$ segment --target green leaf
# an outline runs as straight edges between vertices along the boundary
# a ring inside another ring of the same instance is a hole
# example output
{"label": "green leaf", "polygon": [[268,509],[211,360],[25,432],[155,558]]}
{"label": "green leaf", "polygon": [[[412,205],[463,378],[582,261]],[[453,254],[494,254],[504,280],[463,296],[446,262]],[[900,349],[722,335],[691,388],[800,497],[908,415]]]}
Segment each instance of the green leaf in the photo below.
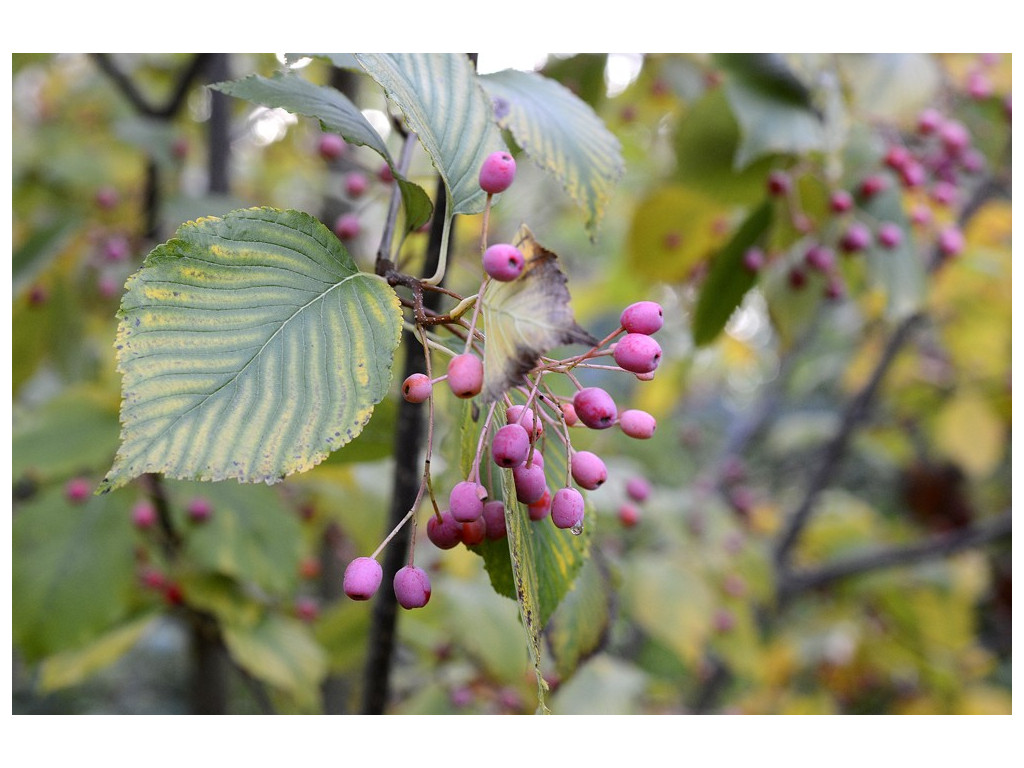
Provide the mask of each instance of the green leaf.
{"label": "green leaf", "polygon": [[28,475],[41,482],[63,479],[76,472],[87,470],[99,471],[108,465],[117,448],[118,436],[117,403],[106,393],[92,388],[78,387],[66,391],[33,412],[16,415],[12,439],[12,463],[13,475],[16,479]]}
{"label": "green leaf", "polygon": [[499,125],[509,130],[521,148],[542,167],[556,176],[573,199],[587,213],[587,228],[593,238],[616,183],[625,170],[620,143],[588,104],[559,83],[537,73],[509,69],[480,77],[481,82],[491,97]]}
{"label": "green leaf", "polygon": [[160,615],[157,611],[142,616],[107,633],[83,648],[63,651],[46,658],[39,667],[39,690],[44,693],[80,684],[97,672],[110,665],[130,650],[149,629],[156,623]]}
{"label": "green leaf", "polygon": [[523,254],[526,264],[524,271],[516,280],[508,282],[490,281],[481,298],[481,312],[487,337],[484,356],[484,376],[483,397],[486,402],[495,400],[511,387],[525,382],[525,374],[536,366],[542,356],[555,347],[571,343],[594,345],[599,341],[574,321],[566,277],[557,264],[557,256],[539,245],[527,227],[523,224],[513,241]]}
{"label": "green leaf", "polygon": [[918,53],[874,53],[870,54],[840,54],[838,58],[844,84],[848,87],[852,106],[861,116],[885,121],[892,121],[909,127],[923,108],[934,103],[945,75],[934,56]]}
{"label": "green leaf", "polygon": [[134,585],[135,565],[133,557],[135,534],[130,522],[130,495],[120,494],[89,498],[77,506],[66,500],[60,486],[47,490],[31,503],[17,508],[12,525],[12,631],[15,644],[27,660],[31,661],[65,650],[82,648],[113,627],[128,614]]}
{"label": "green leaf", "polygon": [[223,218],[202,219],[182,226],[174,238],[152,251],[141,270],[129,279],[122,303],[116,347],[123,384],[121,447],[100,491],[112,490],[145,472],[161,472],[173,478],[273,483],[292,473],[306,471],[357,436],[389,389],[394,351],[400,339],[402,317],[398,297],[381,277],[359,272],[345,248],[322,223],[304,213],[263,208],[232,212]]}
{"label": "green leaf", "polygon": [[[165,487],[174,506],[176,528],[187,532],[186,550],[191,560],[199,567],[247,583],[255,584],[269,594],[288,596],[297,584],[298,565],[302,554],[302,533],[299,518],[286,507],[276,489],[232,484],[201,485],[188,483],[170,482]],[[200,496],[209,502],[213,510],[209,518],[200,523],[189,522],[185,510],[190,500]]]}
{"label": "green leaf", "polygon": [[895,248],[884,248],[874,239],[866,254],[869,275],[872,281],[883,288],[887,298],[886,315],[891,320],[899,320],[918,310],[925,299],[926,277],[924,265],[918,254],[911,227],[904,212],[900,192],[893,186],[861,204],[862,209],[875,221],[896,223],[903,230],[903,239]]}
{"label": "green leaf", "polygon": [[28,287],[48,269],[76,232],[80,223],[75,217],[61,217],[58,221],[35,230],[12,254],[13,295],[17,296]]}
{"label": "green leaf", "polygon": [[224,575],[204,572],[183,573],[177,581],[190,607],[214,615],[222,624],[242,627],[253,626],[259,621],[264,612],[264,607],[242,584]]}
{"label": "green leaf", "polygon": [[755,281],[756,275],[743,266],[743,254],[764,236],[772,222],[772,209],[770,203],[765,202],[746,219],[732,239],[712,261],[709,273],[701,288],[694,314],[693,323],[694,342],[699,346],[706,345],[716,338]]}
{"label": "green leaf", "polygon": [[278,72],[271,78],[253,75],[240,80],[215,84],[211,87],[230,95],[272,108],[281,108],[293,113],[317,119],[324,130],[340,134],[347,142],[368,147],[379,153],[389,165],[400,188],[406,212],[406,226],[409,231],[417,229],[429,219],[433,207],[428,195],[421,187],[407,180],[399,173],[384,141],[355,105],[342,93],[333,87],[317,85],[297,75]]}
{"label": "green leaf", "polygon": [[459,54],[392,54],[356,53],[356,60],[384,90],[387,96],[404,114],[411,130],[415,132],[441,176],[449,196],[446,216],[483,212],[486,196],[478,182],[479,169],[488,154],[506,149],[494,120],[493,110],[467,56]]}
{"label": "green leaf", "polygon": [[252,627],[233,625],[224,626],[224,640],[230,654],[237,663],[255,677],[290,694],[304,710],[315,710],[319,704],[319,686],[327,672],[327,660],[324,652],[316,642],[309,628],[297,620],[274,614],[268,613],[260,623]]}
{"label": "green leaf", "polygon": [[606,642],[612,621],[612,609],[611,598],[613,589],[607,567],[596,551],[583,564],[572,588],[561,602],[548,623],[545,634],[559,677],[564,680],[570,677],[581,663],[600,650]]}
{"label": "green leaf", "polygon": [[[734,160],[741,141],[740,130],[722,89],[713,89],[698,100],[682,117],[675,132],[673,144],[676,156],[675,178],[690,190],[726,205],[751,205],[760,200],[764,193],[766,178],[773,164],[773,158],[763,158],[737,171]],[[695,227],[687,225],[687,234],[691,233]]]}
{"label": "green leaf", "polygon": [[734,168],[741,169],[761,156],[773,153],[789,153],[798,154],[825,149],[825,134],[821,115],[813,108],[806,89],[780,58],[746,54],[739,57],[730,68],[724,86],[727,97],[741,129],[742,140],[734,159]]}

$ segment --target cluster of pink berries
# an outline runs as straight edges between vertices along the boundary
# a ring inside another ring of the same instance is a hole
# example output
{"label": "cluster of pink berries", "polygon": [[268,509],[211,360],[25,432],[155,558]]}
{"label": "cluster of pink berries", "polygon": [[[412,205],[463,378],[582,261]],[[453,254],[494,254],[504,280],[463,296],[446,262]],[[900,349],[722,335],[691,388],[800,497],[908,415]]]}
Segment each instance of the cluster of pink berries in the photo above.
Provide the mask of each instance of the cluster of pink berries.
{"label": "cluster of pink berries", "polygon": [[[490,475],[479,470],[486,449],[496,469],[511,470],[517,502],[526,505],[531,520],[540,522],[549,516],[555,527],[581,534],[585,511],[584,497],[578,488],[594,491],[609,478],[605,463],[595,452],[573,449],[569,429],[577,427],[602,430],[617,426],[630,438],[651,438],[657,426],[654,416],[637,408],[620,411],[611,394],[599,387],[583,387],[573,374],[574,369],[590,367],[594,358],[611,355],[618,370],[629,372],[641,380],[651,380],[663,354],[653,335],[663,326],[663,309],[655,302],[641,301],[624,308],[617,330],[584,354],[562,360],[542,359],[532,373],[534,380],[514,389],[526,399],[515,403],[507,393],[493,405],[482,427],[476,458],[468,477],[454,485],[449,494],[447,509],[435,508],[426,525],[427,538],[439,549],[450,549],[460,544],[470,546],[506,537],[505,500],[495,499],[483,480]],[[484,363],[467,342],[467,351],[452,356],[443,375],[434,378],[422,373],[411,374],[402,384],[402,396],[411,403],[423,403],[433,398],[436,383],[445,382],[453,395],[464,400],[478,396],[484,388]],[[526,267],[524,254],[516,246],[504,242],[482,249],[482,267],[487,279],[505,282],[516,280]],[[347,596],[357,600],[369,600],[379,587],[384,574],[375,556],[355,558],[346,569],[343,586]],[[396,574],[393,586],[399,604],[406,608],[423,607],[431,597],[429,576],[411,562]],[[490,154],[481,167],[479,185],[489,196],[505,191],[515,178],[515,160],[507,151]],[[561,487],[549,488],[543,451],[551,440],[566,454],[567,480]],[[565,373],[578,390],[570,397],[557,395],[542,384],[542,376],[551,373]],[[499,425],[494,412],[502,404],[504,417]],[[638,487],[636,496],[647,497]]]}
{"label": "cluster of pink berries", "polygon": [[[346,198],[352,203],[364,197],[370,187],[372,174],[381,184],[391,184],[394,180],[394,175],[389,165],[384,161],[374,174],[365,168],[356,168],[345,173],[343,179],[343,188]],[[349,146],[341,136],[333,133],[322,133],[318,139],[317,150],[320,156],[329,163],[347,157],[349,153]],[[361,218],[357,212],[349,211],[339,215],[332,226],[335,234],[341,241],[350,241],[358,237],[362,230]]]}

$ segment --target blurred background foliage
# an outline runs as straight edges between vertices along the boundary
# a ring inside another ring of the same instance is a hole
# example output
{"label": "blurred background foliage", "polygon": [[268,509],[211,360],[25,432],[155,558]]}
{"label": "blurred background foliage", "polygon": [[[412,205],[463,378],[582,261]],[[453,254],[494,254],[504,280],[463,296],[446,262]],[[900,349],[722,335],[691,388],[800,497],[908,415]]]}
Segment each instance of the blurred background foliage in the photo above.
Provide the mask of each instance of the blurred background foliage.
{"label": "blurred background foliage", "polygon": [[[526,161],[491,221],[491,240],[510,237],[523,221],[564,263],[579,322],[599,337],[616,328],[622,307],[641,298],[662,302],[664,363],[647,385],[591,371],[622,407],[641,407],[659,418],[660,430],[647,442],[601,432],[582,436],[578,445],[605,456],[611,480],[590,496],[591,557],[544,634],[550,708],[558,713],[1010,713],[1011,652],[1010,485],[1011,353],[1010,57],[1006,55],[549,55],[541,70],[585,99],[621,141],[626,167],[593,240],[559,183]],[[283,68],[275,55],[39,55],[13,57],[13,626],[14,712],[189,712],[214,699],[231,712],[353,712],[358,708],[370,607],[339,598],[341,570],[352,557],[372,551],[385,533],[397,387],[358,439],[312,471],[273,487],[166,482],[155,495],[144,478],[106,497],[91,496],[117,448],[119,387],[112,346],[123,281],[184,221],[256,204],[309,211],[332,227],[341,213],[358,213],[362,232],[347,243],[358,264],[370,270],[390,190],[375,154],[352,146],[338,159],[321,157],[316,122],[228,98],[228,151],[215,140],[216,99],[203,83]],[[424,610],[402,613],[389,711],[400,713],[528,713],[537,696],[514,602],[493,592],[480,558],[461,548],[441,553],[424,540],[416,560],[433,573],[433,598]],[[824,276],[803,264],[811,244],[836,244],[852,217],[868,225],[874,242]],[[465,294],[475,286],[480,217],[460,217],[447,284]],[[971,154],[953,167],[918,121],[929,108],[966,129]],[[345,87],[386,128],[385,102],[375,87],[316,60],[302,76]],[[765,263],[754,275],[733,238],[758,206],[769,206],[771,226],[756,233]],[[922,183],[908,183],[888,157],[897,145],[932,163]],[[139,508],[158,497],[170,526],[133,526]],[[441,453],[457,439],[458,409],[439,409]],[[628,497],[625,481],[640,475],[653,487],[642,503]],[[855,193],[855,209],[836,214],[829,197],[838,188]],[[877,244],[880,224],[895,223],[902,239],[894,248]],[[355,170],[371,182],[363,196],[346,193],[344,179]],[[774,197],[766,186],[772,172],[785,172],[792,190]],[[414,233],[404,247],[411,264],[422,257],[426,236]],[[429,162],[420,156],[410,176],[432,191]],[[963,247],[942,249],[946,226],[963,234]],[[862,194],[869,176],[885,179],[881,193]],[[453,459],[438,477],[459,475]]]}

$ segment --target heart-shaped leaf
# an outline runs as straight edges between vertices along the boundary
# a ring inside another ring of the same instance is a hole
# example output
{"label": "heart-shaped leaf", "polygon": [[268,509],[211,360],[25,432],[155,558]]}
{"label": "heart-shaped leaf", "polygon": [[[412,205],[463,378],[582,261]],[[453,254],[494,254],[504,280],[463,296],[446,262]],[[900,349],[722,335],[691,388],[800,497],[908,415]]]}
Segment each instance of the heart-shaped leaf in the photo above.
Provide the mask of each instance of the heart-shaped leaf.
{"label": "heart-shaped leaf", "polygon": [[359,271],[338,239],[319,221],[304,213],[263,208],[239,211],[182,225],[175,238],[154,249],[141,270],[129,279],[121,307],[116,347],[123,384],[121,447],[100,491],[115,489],[144,472],[161,472],[174,478],[273,483],[292,473],[308,470],[357,435],[389,388],[394,351],[400,339],[401,313],[398,297],[382,278]]}
{"label": "heart-shaped leaf", "polygon": [[484,400],[489,402],[498,398],[508,389],[525,381],[525,374],[537,365],[541,356],[557,346],[572,343],[594,345],[599,341],[575,322],[565,275],[558,266],[557,256],[540,245],[527,227],[523,224],[513,242],[523,254],[526,265],[523,272],[516,280],[508,282],[490,281],[481,298],[481,311],[487,338],[484,356]]}

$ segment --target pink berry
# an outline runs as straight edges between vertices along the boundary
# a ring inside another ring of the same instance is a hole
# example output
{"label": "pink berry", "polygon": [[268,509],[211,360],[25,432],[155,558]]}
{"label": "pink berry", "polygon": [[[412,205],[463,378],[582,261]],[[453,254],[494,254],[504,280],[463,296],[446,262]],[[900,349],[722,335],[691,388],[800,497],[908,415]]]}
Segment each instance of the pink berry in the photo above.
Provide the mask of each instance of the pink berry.
{"label": "pink berry", "polygon": [[188,139],[182,135],[174,139],[171,148],[173,156],[179,160],[183,160],[187,157],[190,148]]}
{"label": "pink berry", "polygon": [[431,396],[432,388],[431,380],[425,374],[419,373],[415,373],[406,378],[402,386],[403,398],[407,401],[413,403],[421,403],[427,400]]}
{"label": "pink berry", "polygon": [[580,422],[574,406],[572,403],[567,401],[560,404],[560,409],[567,426],[571,427]]}
{"label": "pink berry", "polygon": [[605,429],[614,425],[617,415],[617,410],[614,401],[606,391],[597,387],[588,387],[577,392],[573,399],[573,406],[578,417],[586,426],[595,429]]}
{"label": "pink berry", "polygon": [[941,253],[947,257],[959,254],[963,249],[965,245],[965,240],[962,231],[953,225],[942,230],[938,236],[938,246]]}
{"label": "pink berry", "polygon": [[964,152],[960,159],[961,166],[968,173],[978,173],[984,169],[985,165],[985,158],[983,154],[975,149],[971,148]]}
{"label": "pink berry", "polygon": [[746,250],[743,256],[742,262],[745,269],[755,273],[762,269],[766,261],[764,252],[759,248],[754,247]]}
{"label": "pink berry", "polygon": [[494,461],[499,467],[512,468],[520,465],[525,461],[530,448],[530,435],[524,427],[516,423],[510,423],[497,430],[492,441],[492,456]]}
{"label": "pink berry", "polygon": [[789,192],[792,185],[791,178],[785,172],[779,171],[774,171],[769,174],[767,182],[767,189],[770,195],[777,197],[783,196]]}
{"label": "pink berry", "polygon": [[474,546],[482,542],[486,537],[486,522],[482,516],[475,520],[467,522],[461,523],[461,542],[467,546]]}
{"label": "pink berry", "polygon": [[483,384],[483,364],[480,359],[471,353],[463,353],[452,358],[448,365],[447,372],[449,385],[455,395],[460,398],[465,399],[472,398],[481,392]]}
{"label": "pink berry", "polygon": [[810,248],[805,255],[804,260],[808,267],[821,272],[828,272],[834,268],[835,261],[833,252],[827,247],[817,244]]}
{"label": "pink berry", "polygon": [[852,196],[848,191],[840,189],[832,193],[830,197],[829,204],[831,210],[836,213],[843,213],[852,209],[854,201]]}
{"label": "pink berry", "polygon": [[828,280],[824,289],[824,295],[827,299],[836,300],[842,298],[845,293],[845,288],[842,279],[837,275],[831,275]]}
{"label": "pink berry", "polygon": [[663,325],[663,310],[660,304],[650,301],[640,301],[627,306],[623,311],[620,317],[620,323],[627,332],[646,335],[650,335],[658,331]]}
{"label": "pink berry", "polygon": [[353,213],[346,213],[339,216],[334,225],[334,234],[341,240],[351,240],[357,237],[361,230],[361,226],[360,221],[357,215]]}
{"label": "pink berry", "polygon": [[993,89],[992,82],[985,73],[978,71],[973,71],[969,73],[967,81],[967,91],[971,98],[978,100],[986,99],[992,95]]}
{"label": "pink berry", "polygon": [[506,537],[507,533],[505,517],[504,502],[499,500],[494,500],[485,503],[482,518],[485,524],[486,536],[487,540],[498,540]]}
{"label": "pink berry", "polygon": [[435,515],[430,515],[426,525],[427,538],[440,549],[452,549],[461,542],[462,526],[451,514],[449,510],[443,510],[440,519]]}
{"label": "pink berry", "polygon": [[431,593],[430,579],[427,573],[419,567],[413,566],[405,566],[396,573],[393,584],[395,594],[399,604],[404,608],[411,609],[423,607],[428,603]]}
{"label": "pink berry", "polygon": [[656,369],[661,359],[662,351],[658,342],[649,336],[637,333],[628,333],[614,345],[613,356],[617,364],[625,370],[635,373],[648,373]]}
{"label": "pink berry", "polygon": [[69,502],[77,504],[84,502],[91,494],[91,489],[92,485],[88,479],[83,477],[75,477],[68,481],[65,487],[65,497]]}
{"label": "pink berry", "polygon": [[528,505],[533,504],[541,500],[547,490],[547,481],[543,467],[534,463],[530,465],[522,465],[513,469],[513,477],[516,490],[517,499],[521,502]]}
{"label": "pink berry", "polygon": [[859,189],[860,195],[865,198],[871,198],[883,191],[888,187],[888,181],[885,176],[879,175],[871,175],[862,180]]}
{"label": "pink berry", "polygon": [[898,171],[904,167],[911,159],[911,154],[905,147],[898,145],[894,145],[889,148],[884,158],[884,164],[893,170]]}
{"label": "pink berry", "polygon": [[878,228],[877,237],[879,244],[885,248],[890,249],[897,247],[902,242],[903,234],[902,229],[894,223],[890,222],[885,222]]}
{"label": "pink berry", "polygon": [[105,240],[103,247],[103,252],[105,260],[112,263],[118,263],[126,261],[130,257],[131,247],[129,241],[124,235],[113,235]]}
{"label": "pink berry", "polygon": [[30,289],[28,295],[28,302],[30,306],[40,306],[46,303],[49,299],[50,294],[48,289],[45,285],[36,283]]}
{"label": "pink berry", "polygon": [[132,508],[131,515],[133,524],[138,528],[143,529],[147,529],[153,526],[157,520],[157,513],[153,504],[147,501],[141,501]]}
{"label": "pink berry", "polygon": [[798,266],[794,266],[788,271],[787,279],[789,286],[794,290],[799,291],[806,285],[807,279],[807,274],[805,270]]}
{"label": "pink berry", "polygon": [[630,528],[634,527],[639,521],[640,515],[640,511],[636,505],[628,502],[620,505],[617,516],[623,527]]}
{"label": "pink berry", "polygon": [[543,494],[540,499],[528,505],[528,514],[531,521],[538,521],[544,519],[551,512],[552,498],[549,490],[546,487]]}
{"label": "pink berry", "polygon": [[921,204],[917,204],[911,211],[910,217],[913,224],[920,226],[928,224],[932,218],[932,211],[927,205]]}
{"label": "pink berry", "polygon": [[296,616],[301,620],[308,623],[316,620],[319,615],[319,605],[315,598],[307,596],[302,596],[296,599],[294,608]]}
{"label": "pink berry", "polygon": [[318,147],[318,151],[322,158],[326,160],[332,160],[344,155],[347,149],[347,145],[343,138],[337,134],[325,133],[320,136]]}
{"label": "pink berry", "polygon": [[98,207],[105,210],[109,210],[117,206],[120,198],[118,192],[114,187],[106,186],[97,190],[95,197],[95,201]]}
{"label": "pink berry", "polygon": [[731,631],[735,628],[736,621],[733,613],[726,609],[719,609],[714,613],[713,625],[716,632],[721,633],[727,633]]}
{"label": "pink berry", "polygon": [[607,470],[603,461],[595,454],[589,451],[578,451],[573,454],[570,464],[571,474],[576,483],[587,490],[595,490],[607,480]]}
{"label": "pink berry", "polygon": [[564,487],[555,492],[551,505],[551,513],[552,521],[556,527],[563,529],[569,529],[581,524],[584,517],[585,506],[582,494],[577,490],[570,487]]}
{"label": "pink berry", "polygon": [[343,590],[348,597],[354,600],[362,601],[369,600],[374,594],[382,581],[383,573],[382,568],[376,560],[370,557],[360,557],[351,561],[345,570],[343,581]]}
{"label": "pink berry", "polygon": [[363,173],[356,171],[348,173],[345,177],[345,188],[347,195],[353,198],[361,197],[366,191],[368,187],[368,181],[366,177]]}
{"label": "pink berry", "polygon": [[490,154],[483,162],[479,175],[479,185],[486,193],[495,194],[505,191],[513,182],[516,172],[516,163],[511,154],[505,151],[498,151]]}
{"label": "pink berry", "polygon": [[390,165],[389,166],[386,162],[382,164],[377,173],[378,179],[383,183],[388,184],[393,183],[395,179],[393,171]]}
{"label": "pink berry", "polygon": [[506,419],[509,424],[518,424],[526,430],[532,442],[542,435],[544,431],[544,427],[542,419],[536,416],[534,410],[523,405],[513,405],[506,410]]}
{"label": "pink berry", "polygon": [[521,275],[525,266],[525,260],[521,251],[513,245],[505,243],[500,243],[489,246],[482,257],[482,264],[485,271],[490,277],[501,282],[513,281]]}
{"label": "pink berry", "polygon": [[866,226],[858,222],[853,222],[842,236],[839,242],[840,249],[846,253],[850,254],[858,252],[863,250],[869,246],[871,242],[871,233]]}
{"label": "pink berry", "polygon": [[619,425],[623,432],[629,436],[638,439],[648,439],[652,437],[656,429],[657,425],[655,418],[650,414],[642,410],[636,409],[629,409],[620,413],[619,418]]}
{"label": "pink berry", "polygon": [[949,206],[956,202],[957,194],[957,187],[953,184],[949,182],[940,180],[935,183],[930,191],[930,197],[937,203],[944,206]]}
{"label": "pink berry", "polygon": [[213,511],[212,504],[205,498],[201,497],[197,497],[190,500],[186,508],[187,513],[190,519],[195,522],[203,522],[210,518]]}
{"label": "pink berry", "polygon": [[486,488],[473,481],[468,480],[457,483],[449,494],[449,508],[454,519],[459,522],[470,522],[479,518],[483,511],[483,501],[487,495]]}
{"label": "pink berry", "polygon": [[635,476],[627,480],[625,489],[628,496],[633,500],[637,502],[641,502],[645,501],[649,498],[651,491],[651,484],[644,478],[639,476]]}
{"label": "pink berry", "polygon": [[908,188],[915,188],[921,186],[924,182],[926,178],[926,172],[924,167],[921,163],[912,160],[903,166],[899,172],[902,184]]}
{"label": "pink berry", "polygon": [[961,122],[951,120],[944,123],[939,130],[939,137],[948,153],[952,155],[956,155],[966,149],[970,144],[970,134],[967,128]]}
{"label": "pink berry", "polygon": [[917,131],[923,135],[927,135],[935,132],[943,124],[944,120],[941,114],[936,109],[928,108],[921,112],[917,120]]}

